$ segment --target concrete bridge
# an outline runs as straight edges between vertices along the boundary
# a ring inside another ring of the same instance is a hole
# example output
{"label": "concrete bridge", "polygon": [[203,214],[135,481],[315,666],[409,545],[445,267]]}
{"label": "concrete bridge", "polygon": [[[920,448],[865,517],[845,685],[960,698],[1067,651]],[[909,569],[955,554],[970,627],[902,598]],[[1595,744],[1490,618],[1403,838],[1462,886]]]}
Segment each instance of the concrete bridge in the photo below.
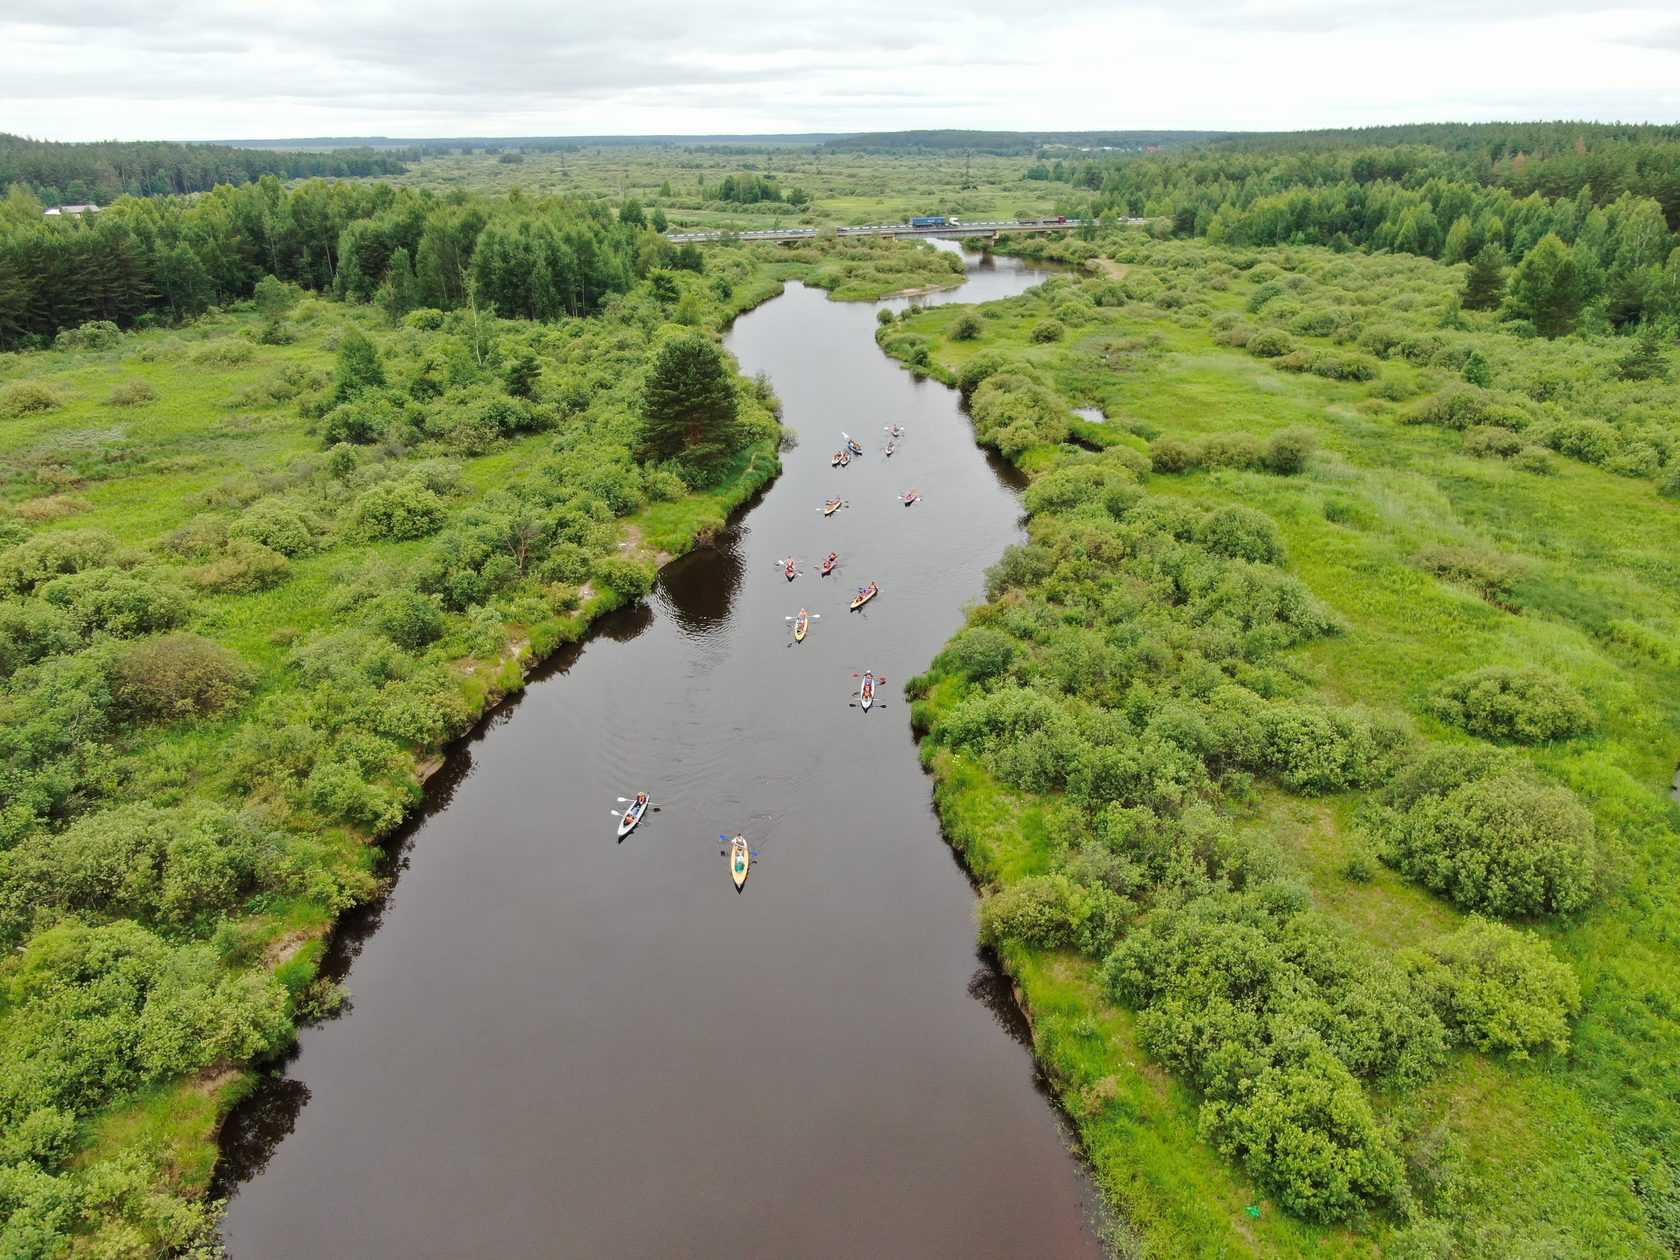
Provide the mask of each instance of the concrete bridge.
{"label": "concrete bridge", "polygon": [[[922,225],[912,223],[845,226],[831,228],[801,227],[731,231],[675,231],[667,233],[667,239],[676,244],[689,243],[701,244],[729,240],[782,242],[814,239],[829,233],[842,237],[869,236],[958,239],[976,237],[994,239],[1000,234],[1074,230],[1084,225],[1081,219],[1056,217],[1052,218],[991,221],[972,221],[948,219],[943,223]],[[1141,225],[1149,220],[1141,218],[1118,219],[1121,224]]]}

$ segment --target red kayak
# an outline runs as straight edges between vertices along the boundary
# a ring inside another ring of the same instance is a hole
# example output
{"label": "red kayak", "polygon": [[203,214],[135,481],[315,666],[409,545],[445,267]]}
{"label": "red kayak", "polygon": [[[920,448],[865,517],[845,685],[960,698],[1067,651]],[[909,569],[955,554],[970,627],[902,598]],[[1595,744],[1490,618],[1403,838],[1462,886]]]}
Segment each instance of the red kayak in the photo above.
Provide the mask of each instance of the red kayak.
{"label": "red kayak", "polygon": [[792,581],[797,576],[796,563],[793,557],[789,557],[784,564],[784,570],[787,580]]}
{"label": "red kayak", "polygon": [[838,557],[837,553],[832,553],[823,561],[820,572],[820,576],[827,576],[834,568],[838,561]]}
{"label": "red kayak", "polygon": [[909,506],[916,502],[919,496],[919,490],[913,489],[905,494],[902,499],[905,506]]}

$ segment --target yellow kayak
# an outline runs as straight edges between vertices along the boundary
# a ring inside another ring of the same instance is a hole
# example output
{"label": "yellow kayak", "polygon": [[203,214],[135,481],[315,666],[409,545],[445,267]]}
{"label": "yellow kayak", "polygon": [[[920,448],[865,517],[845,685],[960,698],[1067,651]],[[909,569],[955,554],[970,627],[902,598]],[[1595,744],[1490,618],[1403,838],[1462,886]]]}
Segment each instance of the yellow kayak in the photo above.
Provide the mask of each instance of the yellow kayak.
{"label": "yellow kayak", "polygon": [[729,858],[732,879],[738,891],[742,889],[748,876],[751,858],[750,850],[743,836],[737,835],[731,842]]}

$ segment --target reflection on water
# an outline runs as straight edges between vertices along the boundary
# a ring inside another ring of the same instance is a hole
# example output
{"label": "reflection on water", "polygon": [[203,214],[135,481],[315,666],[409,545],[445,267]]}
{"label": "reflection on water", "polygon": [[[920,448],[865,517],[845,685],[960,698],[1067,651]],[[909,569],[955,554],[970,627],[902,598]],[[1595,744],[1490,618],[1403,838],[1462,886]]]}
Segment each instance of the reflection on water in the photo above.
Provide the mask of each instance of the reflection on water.
{"label": "reflection on water", "polygon": [[282,1140],[292,1134],[299,1116],[311,1095],[307,1085],[284,1074],[282,1065],[263,1077],[249,1096],[244,1099],[225,1125],[220,1138],[222,1157],[211,1192],[215,1196],[225,1196],[240,1182],[248,1180],[262,1172]]}
{"label": "reflection on water", "polygon": [[671,614],[680,628],[690,636],[701,637],[725,625],[742,581],[744,564],[740,551],[740,529],[733,527],[721,533],[714,542],[672,562],[661,573],[656,594],[662,609]]}

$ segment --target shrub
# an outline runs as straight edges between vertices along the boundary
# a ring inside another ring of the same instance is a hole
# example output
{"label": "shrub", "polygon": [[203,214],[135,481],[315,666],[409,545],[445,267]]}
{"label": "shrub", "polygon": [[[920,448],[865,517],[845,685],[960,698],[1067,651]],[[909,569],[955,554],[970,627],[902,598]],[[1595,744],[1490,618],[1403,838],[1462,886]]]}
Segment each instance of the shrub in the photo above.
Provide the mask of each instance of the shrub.
{"label": "shrub", "polygon": [[1036,373],[1023,361],[1002,350],[984,350],[970,358],[958,371],[957,384],[964,397],[974,394],[981,384],[994,375],[1006,372],[1024,376],[1030,379],[1036,379]]}
{"label": "shrub", "polygon": [[367,444],[377,441],[399,421],[400,416],[395,406],[382,395],[371,394],[343,402],[329,410],[321,420],[320,431],[322,445],[327,448],[340,444]]}
{"label": "shrub", "polygon": [[1265,514],[1246,506],[1233,504],[1220,507],[1207,514],[1195,527],[1194,540],[1216,555],[1268,564],[1283,564],[1284,554],[1281,539],[1275,523]]}
{"label": "shrub", "polygon": [[958,634],[949,644],[941,655],[940,662],[943,667],[955,671],[976,682],[987,682],[1007,672],[1019,654],[1015,640],[1003,632],[984,626],[971,626]]}
{"label": "shrub", "polygon": [[1149,443],[1149,453],[1152,471],[1164,473],[1182,473],[1195,468],[1198,463],[1198,451],[1180,438],[1163,436]]}
{"label": "shrub", "polygon": [[1545,449],[1537,446],[1525,446],[1512,460],[1513,466],[1521,471],[1537,475],[1550,475],[1556,472],[1555,462]]}
{"label": "shrub", "polygon": [[440,638],[443,632],[443,618],[433,602],[417,592],[402,589],[383,597],[372,606],[370,619],[375,628],[398,645],[411,650],[422,648]]}
{"label": "shrub", "polygon": [[1571,791],[1544,783],[1525,770],[1491,768],[1453,788],[1424,796],[1408,809],[1377,817],[1374,826],[1386,841],[1384,860],[1466,909],[1506,915],[1574,912],[1589,903],[1595,894],[1596,845],[1591,817]]}
{"label": "shrub", "polygon": [[62,350],[102,350],[117,345],[121,338],[121,332],[114,322],[106,320],[96,320],[84,323],[75,329],[66,329],[58,333],[53,342],[54,348]]}
{"label": "shrub", "polygon": [[1208,467],[1253,468],[1260,466],[1263,459],[1263,448],[1258,438],[1246,432],[1235,432],[1210,434],[1201,441],[1197,450],[1198,462]]}
{"label": "shrub", "polygon": [[954,341],[973,341],[978,339],[984,334],[984,324],[978,316],[971,312],[966,312],[954,321],[948,331],[949,338]]}
{"label": "shrub", "polygon": [[1422,549],[1414,556],[1414,563],[1422,570],[1448,581],[1469,587],[1487,601],[1500,607],[1511,608],[1516,584],[1527,573],[1523,561],[1481,548],[1446,545],[1432,545]]}
{"label": "shrub", "polygon": [[244,700],[255,681],[255,672],[237,653],[191,633],[177,633],[127,644],[113,658],[108,669],[113,700],[120,715],[137,722],[165,722],[212,715]]}
{"label": "shrub", "polygon": [[1316,441],[1311,432],[1300,428],[1289,428],[1272,434],[1267,440],[1261,453],[1261,464],[1268,470],[1279,475],[1294,475],[1303,472],[1316,447]]}
{"label": "shrub", "polygon": [[1356,711],[1293,702],[1271,704],[1261,713],[1260,728],[1263,741],[1262,768],[1292,790],[1304,794],[1322,794],[1366,785],[1376,778],[1392,743],[1387,733]]}
{"label": "shrub", "polygon": [[120,382],[113,388],[106,401],[108,405],[119,406],[134,406],[146,404],[156,400],[158,393],[154,386],[144,379],[135,378]]}
{"label": "shrub", "polygon": [[1618,454],[1622,444],[1621,437],[1613,427],[1601,421],[1586,419],[1570,419],[1551,424],[1536,435],[1542,445],[1560,453],[1594,465],[1606,464]]}
{"label": "shrub", "polygon": [[63,405],[63,401],[57,393],[45,383],[32,380],[11,381],[0,387],[0,418],[10,419],[57,408]]}
{"label": "shrub", "polygon": [[1525,443],[1518,434],[1502,428],[1485,425],[1476,425],[1469,428],[1465,436],[1463,450],[1466,455],[1510,459],[1524,449]]}
{"label": "shrub", "polygon": [[1460,928],[1408,953],[1407,961],[1434,992],[1436,1004],[1447,1027],[1466,1043],[1486,1053],[1505,1053],[1519,1060],[1544,1047],[1562,1055],[1568,1051],[1570,1019],[1581,1010],[1580,987],[1571,968],[1554,957],[1544,941],[1532,934],[1474,916]]}
{"label": "shrub", "polygon": [[368,489],[357,500],[351,512],[352,530],[360,538],[403,540],[419,538],[435,532],[442,526],[446,513],[444,501],[414,478],[401,481],[380,483]]}
{"label": "shrub", "polygon": [[0,553],[0,587],[15,592],[26,592],[57,576],[82,572],[112,563],[117,547],[116,539],[107,532],[96,530],[61,530],[29,537]]}
{"label": "shrub", "polygon": [[442,328],[444,321],[444,312],[435,308],[422,307],[409,312],[404,321],[406,327],[420,331],[436,331]]}
{"label": "shrub", "polygon": [[174,585],[149,574],[111,569],[92,569],[52,579],[39,590],[43,600],[66,611],[84,635],[102,632],[117,637],[135,637],[173,628],[185,620],[189,610],[186,598]]}
{"label": "shrub", "polygon": [[80,645],[75,622],[62,610],[38,600],[0,601],[0,680],[9,677],[17,670],[49,656],[71,651]]}
{"label": "shrub", "polygon": [[1066,331],[1065,325],[1059,320],[1054,318],[1047,318],[1037,323],[1033,328],[1030,335],[1031,339],[1034,343],[1045,344],[1062,340]]}
{"label": "shrub", "polygon": [[185,577],[194,586],[205,591],[234,594],[250,593],[271,588],[286,580],[290,574],[290,564],[285,556],[257,542],[242,538],[230,541],[224,553],[207,563],[186,572]]}
{"label": "shrub", "polygon": [[1375,361],[1360,355],[1330,351],[1319,351],[1314,353],[1307,367],[1308,371],[1327,379],[1343,381],[1373,381],[1378,376],[1378,366]]}
{"label": "shrub", "polygon": [[301,511],[291,505],[271,500],[262,500],[249,508],[227,528],[230,539],[248,539],[289,558],[299,557],[314,549],[315,539],[309,521]]}
{"label": "shrub", "polygon": [[1279,358],[1294,351],[1294,343],[1287,333],[1274,329],[1267,329],[1258,332],[1247,341],[1246,349],[1252,356],[1264,358]]}
{"label": "shrub", "polygon": [[1488,423],[1494,407],[1493,396],[1486,390],[1467,384],[1451,386],[1416,403],[1401,415],[1403,423],[1430,424],[1458,430]]}
{"label": "shrub", "polygon": [[251,362],[255,354],[254,348],[246,341],[229,338],[216,338],[205,343],[192,353],[191,362],[196,366],[213,369],[223,369],[243,366]]}
{"label": "shrub", "polygon": [[1591,727],[1595,714],[1582,696],[1565,679],[1538,667],[1491,666],[1453,676],[1433,689],[1427,706],[1435,716],[1470,733],[1490,739],[1534,744],[1579,735]]}
{"label": "shrub", "polygon": [[592,565],[592,577],[598,585],[627,600],[638,598],[652,591],[655,575],[650,565],[627,557],[610,555],[595,560]]}
{"label": "shrub", "polygon": [[1099,956],[1113,946],[1131,909],[1130,903],[1105,887],[1077,883],[1062,874],[1026,877],[983,899],[979,906],[980,934],[982,941],[994,945],[1014,939],[1037,948],[1075,948],[1088,955]]}

